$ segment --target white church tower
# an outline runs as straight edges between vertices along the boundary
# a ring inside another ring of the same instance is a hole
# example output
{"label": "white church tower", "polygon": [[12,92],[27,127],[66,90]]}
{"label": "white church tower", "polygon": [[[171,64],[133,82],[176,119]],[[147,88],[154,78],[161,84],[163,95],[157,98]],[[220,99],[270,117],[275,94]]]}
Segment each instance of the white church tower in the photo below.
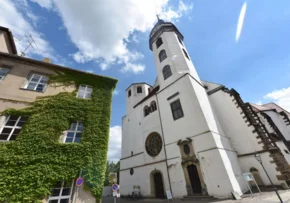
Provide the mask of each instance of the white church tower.
{"label": "white church tower", "polygon": [[[149,46],[153,52],[157,74],[157,82],[153,88],[145,84],[132,84],[127,90],[127,114],[123,117],[122,132],[122,151],[120,181],[121,194],[126,195],[132,192],[134,185],[139,185],[144,196],[163,197],[166,190],[171,191],[174,197],[180,197],[195,194],[209,195],[222,198],[231,197],[233,191],[241,195],[246,189],[236,152],[232,149],[230,141],[225,135],[217,119],[216,119],[207,94],[206,88],[202,83],[186,50],[182,35],[174,24],[158,19],[157,23],[152,30],[150,34]],[[138,93],[136,88],[142,85],[142,93]]]}

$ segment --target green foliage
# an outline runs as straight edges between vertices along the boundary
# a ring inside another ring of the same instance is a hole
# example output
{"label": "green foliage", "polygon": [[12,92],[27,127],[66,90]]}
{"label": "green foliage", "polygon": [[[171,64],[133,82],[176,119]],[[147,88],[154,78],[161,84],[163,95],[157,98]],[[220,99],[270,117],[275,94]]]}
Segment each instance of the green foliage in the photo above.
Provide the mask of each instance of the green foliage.
{"label": "green foliage", "polygon": [[[101,197],[106,168],[108,144],[110,121],[112,92],[115,86],[117,81],[109,78],[93,76],[89,74],[82,74],[71,71],[65,71],[65,72],[51,78],[50,83],[57,85],[74,85],[77,87],[81,84],[89,85],[93,87],[93,91],[90,99],[82,99],[76,97],[76,91],[70,93],[66,92],[60,93],[56,95],[39,98],[28,107],[20,110],[8,109],[1,113],[3,115],[28,115],[29,119],[22,129],[19,135],[15,141],[0,143],[0,202],[37,202],[49,195],[53,186],[57,181],[74,179],[78,176],[81,169],[87,185],[90,189],[93,195],[100,201]],[[60,143],[60,137],[65,130],[69,129],[70,124],[75,121],[82,121],[85,127],[81,139],[81,143]]]}
{"label": "green foliage", "polygon": [[[116,163],[108,161],[107,160],[106,170],[105,177],[104,186],[111,186],[113,183],[112,178],[110,174],[113,173],[117,173],[118,175],[120,168],[120,161],[119,161]],[[117,182],[119,182],[119,178],[117,176]]]}

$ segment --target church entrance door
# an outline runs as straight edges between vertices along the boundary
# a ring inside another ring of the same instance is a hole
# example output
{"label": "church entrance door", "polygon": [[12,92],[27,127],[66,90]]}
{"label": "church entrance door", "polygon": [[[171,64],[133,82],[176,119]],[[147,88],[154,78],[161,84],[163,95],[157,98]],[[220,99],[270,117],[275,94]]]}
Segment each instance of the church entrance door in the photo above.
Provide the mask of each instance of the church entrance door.
{"label": "church entrance door", "polygon": [[188,173],[190,180],[192,189],[194,194],[198,194],[202,193],[201,189],[201,187],[202,189],[201,184],[198,172],[196,165],[192,164],[192,165],[187,166]]}
{"label": "church entrance door", "polygon": [[160,172],[158,172],[154,174],[154,181],[155,193],[155,197],[158,198],[165,198],[163,184],[162,176]]}

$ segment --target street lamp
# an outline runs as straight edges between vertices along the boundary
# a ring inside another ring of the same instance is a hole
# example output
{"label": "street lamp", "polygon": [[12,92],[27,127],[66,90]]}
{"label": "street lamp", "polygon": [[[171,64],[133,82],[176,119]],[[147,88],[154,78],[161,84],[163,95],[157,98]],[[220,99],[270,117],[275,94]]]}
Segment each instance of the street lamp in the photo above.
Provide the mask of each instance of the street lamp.
{"label": "street lamp", "polygon": [[261,165],[268,178],[270,182],[273,187],[273,188],[277,195],[281,203],[283,203],[283,202],[276,188],[270,178],[262,163],[262,160],[260,155],[259,154],[255,154],[254,156],[255,158]]}

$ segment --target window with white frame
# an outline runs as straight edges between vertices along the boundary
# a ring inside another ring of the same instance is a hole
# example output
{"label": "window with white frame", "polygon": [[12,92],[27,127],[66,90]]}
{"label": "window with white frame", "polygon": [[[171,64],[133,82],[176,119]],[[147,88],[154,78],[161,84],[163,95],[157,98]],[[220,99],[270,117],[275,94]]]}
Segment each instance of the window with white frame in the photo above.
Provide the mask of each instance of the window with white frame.
{"label": "window with white frame", "polygon": [[0,135],[0,141],[8,141],[15,140],[19,133],[23,125],[24,125],[28,118],[27,116],[15,116],[11,115],[6,118],[4,126],[1,128]]}
{"label": "window with white frame", "polygon": [[0,67],[0,81],[4,79],[9,71],[9,69],[7,68]]}
{"label": "window with white frame", "polygon": [[74,122],[76,123],[72,123],[69,130],[68,129],[66,135],[65,139],[65,143],[75,142],[79,143],[81,139],[81,137],[84,127],[82,122]]}
{"label": "window with white frame", "polygon": [[48,203],[69,203],[70,201],[71,196],[72,192],[73,181],[63,182],[65,181],[59,181],[53,188],[51,192],[51,194],[48,200]]}
{"label": "window with white frame", "polygon": [[91,97],[92,89],[93,91],[92,87],[91,87],[87,85],[80,85],[79,88],[77,95],[77,97],[81,98],[85,98],[89,99]]}
{"label": "window with white frame", "polygon": [[41,92],[43,92],[45,90],[46,86],[47,86],[48,78],[49,77],[38,74],[32,74],[24,88],[27,89],[36,91]]}

